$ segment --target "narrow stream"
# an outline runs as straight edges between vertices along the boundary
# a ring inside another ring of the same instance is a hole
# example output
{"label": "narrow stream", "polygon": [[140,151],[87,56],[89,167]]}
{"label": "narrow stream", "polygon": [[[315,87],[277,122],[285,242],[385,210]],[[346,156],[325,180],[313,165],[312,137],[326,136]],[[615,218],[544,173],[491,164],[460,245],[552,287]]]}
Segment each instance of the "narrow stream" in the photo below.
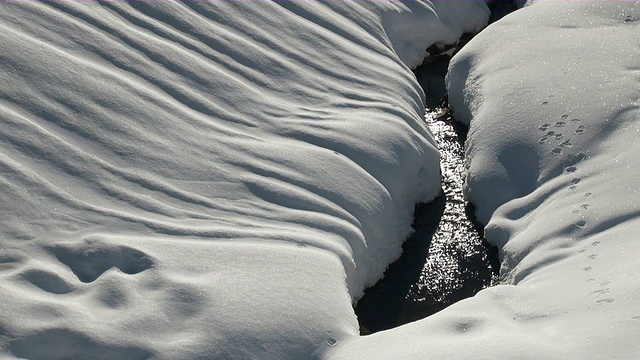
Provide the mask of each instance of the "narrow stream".
{"label": "narrow stream", "polygon": [[[444,80],[449,62],[448,56],[434,56],[414,71],[427,96],[427,111],[426,120],[437,142],[441,157],[442,188],[444,193],[429,204],[421,204],[416,207],[413,226],[416,232],[403,244],[403,254],[400,259],[389,266],[383,279],[367,290],[355,308],[363,335],[391,328],[429,316],[458,301],[474,295],[479,291],[497,283],[499,267],[497,249],[491,246],[483,239],[482,228],[475,223],[473,207],[463,199],[464,142],[466,138],[466,129],[453,120],[446,107],[441,101],[446,95]],[[510,2],[498,2],[501,6],[493,9],[492,22],[514,9]]]}
{"label": "narrow stream", "polygon": [[[498,268],[497,250],[484,241],[481,230],[473,221],[474,209],[463,199],[463,184],[462,171],[464,164],[464,148],[465,130],[455,124],[445,108],[434,107],[427,110],[426,120],[437,142],[441,157],[442,188],[444,193],[429,204],[421,204],[416,207],[413,226],[416,232],[404,243],[402,257],[388,268],[383,279],[367,291],[356,307],[362,335],[392,328],[431,315],[456,302],[474,295],[479,291],[497,282]],[[426,91],[440,88],[433,82],[439,80],[434,75],[433,66],[446,68],[445,64],[432,63],[428,70],[419,69],[415,72]],[[442,59],[437,62],[448,63],[448,59]]]}

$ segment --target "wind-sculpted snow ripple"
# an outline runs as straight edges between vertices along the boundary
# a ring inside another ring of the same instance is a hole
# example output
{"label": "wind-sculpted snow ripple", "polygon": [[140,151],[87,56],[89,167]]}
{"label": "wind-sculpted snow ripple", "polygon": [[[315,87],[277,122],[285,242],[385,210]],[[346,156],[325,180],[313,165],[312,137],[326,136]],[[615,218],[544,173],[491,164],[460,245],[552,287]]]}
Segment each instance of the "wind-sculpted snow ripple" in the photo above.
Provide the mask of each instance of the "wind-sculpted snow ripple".
{"label": "wind-sculpted snow ripple", "polygon": [[[487,10],[483,1],[453,4],[424,1],[397,2],[260,1],[3,1],[0,5],[0,172],[2,207],[0,219],[0,346],[3,355],[34,359],[93,358],[144,359],[250,358],[297,359],[320,356],[325,348],[359,332],[352,304],[399,254],[401,243],[411,231],[413,204],[432,199],[439,191],[438,155],[423,119],[423,93],[407,68],[420,62],[430,44],[455,41],[463,32],[476,31],[486,22]],[[410,34],[410,42],[402,42],[403,34]]]}

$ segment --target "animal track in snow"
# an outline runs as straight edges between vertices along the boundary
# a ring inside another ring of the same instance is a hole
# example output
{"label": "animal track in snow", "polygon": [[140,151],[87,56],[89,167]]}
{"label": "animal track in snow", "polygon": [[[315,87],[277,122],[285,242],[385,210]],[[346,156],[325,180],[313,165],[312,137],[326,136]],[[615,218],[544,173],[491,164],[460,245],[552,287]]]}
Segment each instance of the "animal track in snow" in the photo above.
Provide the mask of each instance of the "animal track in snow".
{"label": "animal track in snow", "polygon": [[616,301],[612,298],[609,298],[605,299],[597,300],[596,303],[599,304],[612,303],[610,302]]}
{"label": "animal track in snow", "polygon": [[12,270],[17,267],[21,264],[27,261],[27,256],[23,252],[16,250],[5,248],[0,252],[0,271]]}
{"label": "animal track in snow", "polygon": [[166,284],[163,288],[162,300],[160,300],[161,304],[164,304],[165,310],[170,317],[174,317],[178,319],[183,319],[187,317],[192,317],[197,316],[203,312],[208,306],[207,298],[202,293],[198,287],[191,284],[183,283]]}
{"label": "animal track in snow", "polygon": [[571,158],[569,159],[571,163],[576,164],[580,162],[581,162],[587,158],[586,154],[583,153],[583,152],[579,152],[571,156]]}
{"label": "animal track in snow", "polygon": [[26,281],[34,285],[44,291],[55,294],[66,294],[74,291],[74,287],[61,277],[54,273],[37,269],[30,269],[20,274],[20,277]]}
{"label": "animal track in snow", "polygon": [[[544,123],[537,128],[545,134],[538,140],[539,145],[547,143],[549,139],[560,141],[564,139],[564,134],[560,133],[555,130],[548,130],[552,127],[559,128],[567,127],[568,123],[569,115],[565,114],[560,117],[563,119],[552,124],[548,123]],[[566,139],[558,144],[549,151],[556,155],[561,155],[565,147],[568,148],[573,146],[572,139]],[[569,160],[575,163],[580,162],[585,158],[584,154],[580,153],[576,156],[582,156],[582,158],[576,158]],[[584,126],[580,126],[575,131],[576,134],[582,134],[584,131]],[[581,119],[575,118],[570,121],[573,122],[579,122]]]}
{"label": "animal track in snow", "polygon": [[70,268],[80,281],[87,283],[93,282],[105,272],[114,267],[127,274],[136,274],[146,270],[154,266],[154,261],[146,254],[138,250],[129,247],[109,245],[103,243],[86,242],[79,244],[57,246],[52,249],[53,254],[58,258],[58,260]]}

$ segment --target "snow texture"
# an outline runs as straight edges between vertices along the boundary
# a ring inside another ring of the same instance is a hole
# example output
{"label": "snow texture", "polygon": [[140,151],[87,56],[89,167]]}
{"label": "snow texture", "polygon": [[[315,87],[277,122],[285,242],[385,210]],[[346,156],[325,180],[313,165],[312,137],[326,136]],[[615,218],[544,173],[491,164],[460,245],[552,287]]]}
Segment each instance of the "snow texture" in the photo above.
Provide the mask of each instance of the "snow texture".
{"label": "snow texture", "polygon": [[331,359],[634,359],[640,357],[640,280],[637,275],[640,264],[639,142],[640,124],[640,52],[640,6],[638,1],[548,1],[536,0],[479,33],[453,60],[448,77],[449,97],[456,118],[470,124],[467,154],[467,197],[476,204],[478,217],[486,226],[486,238],[500,249],[502,284],[456,304],[433,316],[389,331],[351,340],[336,348]]}
{"label": "snow texture", "polygon": [[424,121],[424,96],[408,67],[418,64],[432,43],[454,43],[462,33],[477,31],[487,22],[488,10],[483,1],[386,1],[103,1],[0,1],[0,177],[2,206],[0,220],[0,357],[38,359],[302,359],[322,356],[328,348],[359,332],[352,304],[367,286],[373,284],[401,251],[401,244],[410,232],[414,203],[432,199],[439,191],[438,155]]}

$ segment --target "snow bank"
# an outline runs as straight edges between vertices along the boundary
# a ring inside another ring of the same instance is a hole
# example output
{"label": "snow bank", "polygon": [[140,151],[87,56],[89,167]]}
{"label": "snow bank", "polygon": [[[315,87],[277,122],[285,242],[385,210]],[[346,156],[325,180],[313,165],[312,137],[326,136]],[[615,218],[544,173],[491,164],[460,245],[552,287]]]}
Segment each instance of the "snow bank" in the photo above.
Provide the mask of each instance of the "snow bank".
{"label": "snow bank", "polygon": [[0,221],[0,345],[2,356],[35,359],[102,358],[134,359],[143,358],[190,359],[307,358],[359,331],[352,304],[400,252],[402,242],[409,233],[414,202],[431,200],[439,190],[438,155],[423,120],[423,93],[407,67],[418,64],[430,44],[453,42],[464,32],[479,30],[489,14],[483,2],[414,1],[257,1],[134,1],[130,2],[46,1],[3,1],[0,5],[0,175],[2,206]]}
{"label": "snow bank", "polygon": [[486,224],[486,238],[500,248],[502,285],[484,291],[429,318],[389,331],[353,340],[336,349],[332,359],[407,359],[411,358],[460,359],[637,359],[640,352],[638,337],[640,326],[640,257],[639,153],[640,57],[638,52],[640,13],[638,2],[554,1],[539,0],[501,20],[480,33],[453,59],[449,75],[449,98],[456,117],[471,124],[468,141],[467,195],[476,205],[479,219]]}

